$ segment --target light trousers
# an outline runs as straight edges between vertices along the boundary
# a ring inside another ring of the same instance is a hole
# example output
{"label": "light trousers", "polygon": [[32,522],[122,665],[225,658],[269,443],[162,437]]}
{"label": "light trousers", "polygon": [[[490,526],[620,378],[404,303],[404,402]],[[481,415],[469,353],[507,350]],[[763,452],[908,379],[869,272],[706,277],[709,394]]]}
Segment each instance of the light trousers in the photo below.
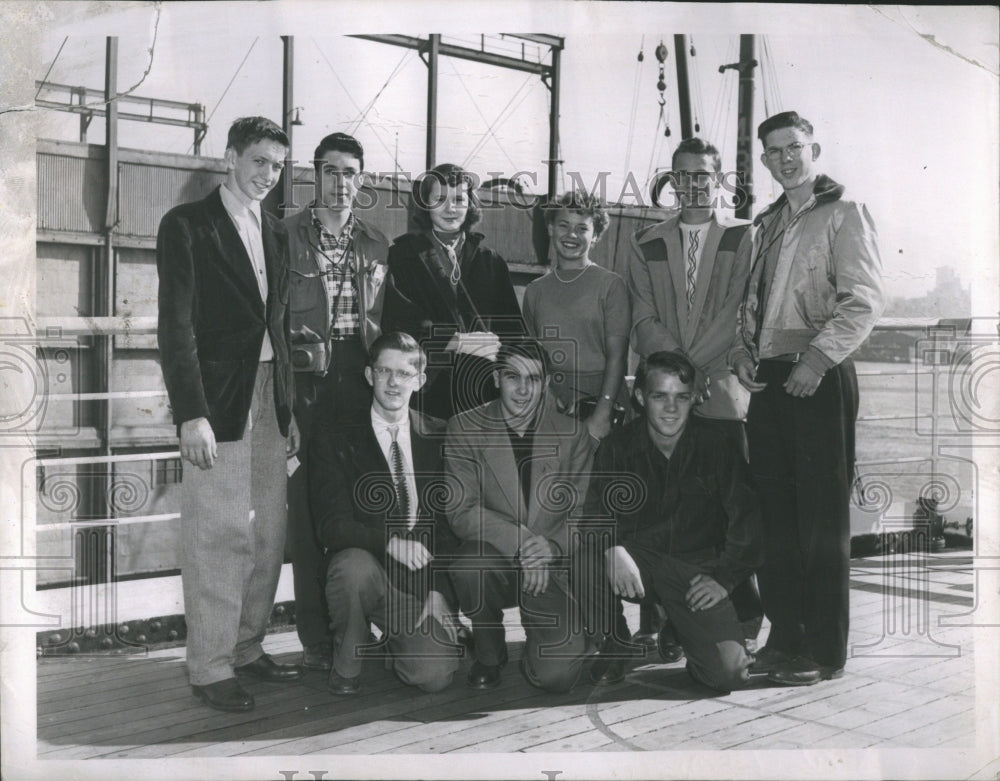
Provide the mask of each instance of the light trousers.
{"label": "light trousers", "polygon": [[286,442],[278,427],[273,394],[273,367],[269,362],[258,365],[247,429],[239,442],[217,443],[218,455],[212,468],[205,471],[185,462],[181,490],[181,568],[187,630],[187,662],[190,684],[204,685],[233,677],[233,667],[250,663],[264,654],[261,644],[270,617],[281,569],[286,528]]}

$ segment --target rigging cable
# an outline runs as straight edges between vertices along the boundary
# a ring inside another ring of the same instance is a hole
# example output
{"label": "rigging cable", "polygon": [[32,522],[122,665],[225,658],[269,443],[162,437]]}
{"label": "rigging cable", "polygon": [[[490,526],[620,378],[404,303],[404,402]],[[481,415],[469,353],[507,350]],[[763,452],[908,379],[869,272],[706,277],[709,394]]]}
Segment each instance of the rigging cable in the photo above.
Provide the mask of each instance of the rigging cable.
{"label": "rigging cable", "polygon": [[[721,124],[720,129],[729,128],[730,124],[733,106],[737,99],[737,90],[739,78],[738,73],[738,69],[729,69],[726,73],[726,84],[724,104],[724,111]],[[723,139],[720,149],[720,156],[724,159],[727,151],[730,133],[721,132],[719,136]]]}
{"label": "rigging cable", "polygon": [[643,185],[643,190],[647,189],[651,181],[654,170],[654,161],[659,159],[656,152],[657,145],[663,137],[659,132],[660,128],[663,121],[663,117],[662,113],[658,116],[656,128],[653,137],[653,142],[651,146],[649,162],[647,168],[646,178]]}
{"label": "rigging cable", "polygon": [[[709,138],[713,139],[717,139],[721,137],[720,128],[721,117],[729,81],[731,70],[727,69],[722,72],[723,78],[716,94],[716,99],[713,111],[712,118],[709,128]],[[732,62],[736,52],[736,44],[735,39],[730,39],[730,44],[726,54],[726,58],[725,62]]]}
{"label": "rigging cable", "polygon": [[41,81],[35,95],[36,100],[44,86],[53,68],[65,45],[68,40],[68,36],[65,36],[53,60]]}
{"label": "rigging cable", "polygon": [[359,117],[350,123],[347,133],[353,136],[365,120],[368,114],[374,106],[378,99],[402,67],[407,58],[413,54],[413,50],[406,50],[401,58],[382,86],[367,105]]}
{"label": "rigging cable", "polygon": [[[512,110],[511,106],[521,93],[535,79],[534,74],[529,74],[525,80],[503,108],[494,121],[490,124],[485,132],[467,156],[461,167],[466,167],[485,144],[493,130],[506,120],[505,114],[510,110],[510,114],[520,106],[520,102]],[[531,93],[531,90],[522,97],[521,101],[522,103]]]}
{"label": "rigging cable", "polygon": [[779,113],[782,109],[783,104],[780,91],[780,85],[777,76],[775,61],[771,49],[770,43],[767,37],[764,37],[764,41],[768,55],[768,60],[771,76],[771,80],[772,93],[774,97],[775,109]]}
{"label": "rigging cable", "polygon": [[[320,47],[314,37],[310,39],[334,77],[356,110],[360,113],[362,110],[345,85]],[[375,137],[386,152],[394,161],[396,170],[400,170],[398,164],[398,155],[394,155],[385,142],[378,133],[378,128],[370,122],[365,119],[365,124],[369,127]],[[397,134],[397,145],[398,143],[398,132]]]}
{"label": "rigging cable", "polygon": [[222,101],[234,82],[256,44],[259,39],[258,35],[251,44],[243,59],[239,65],[211,111],[205,121],[207,125],[211,120]]}
{"label": "rigging cable", "polygon": [[696,48],[693,40],[693,36],[689,36],[689,54],[692,60],[691,66],[688,72],[694,75],[692,80],[694,88],[693,90],[694,100],[694,132],[697,134],[701,132],[701,126],[699,117],[705,118],[705,116],[700,79],[699,68],[695,61],[696,55]]}
{"label": "rigging cable", "polygon": [[[451,57],[448,62],[458,79],[461,85],[469,97],[476,111],[479,115],[483,122],[488,124],[488,121],[455,65]],[[490,127],[487,132],[493,139],[500,150],[512,165],[514,171],[517,171],[517,164],[507,152],[494,131]]]}
{"label": "rigging cable", "polygon": [[640,90],[642,70],[641,72],[641,65],[644,59],[644,34],[641,38],[640,50],[637,56],[633,86],[629,126],[624,167],[624,171],[628,174],[634,137],[634,133]]}
{"label": "rigging cable", "polygon": [[[246,62],[259,39],[258,35],[251,44],[239,65],[225,88],[205,120],[205,126],[209,125],[214,114],[231,87]],[[188,148],[187,155],[193,151],[194,142]]]}
{"label": "rigging cable", "polygon": [[763,99],[765,112],[765,117],[769,117],[772,115],[769,104],[768,93],[770,78],[768,72],[767,62],[768,58],[766,41],[761,35],[762,41],[760,64],[760,71],[762,87],[761,91]]}

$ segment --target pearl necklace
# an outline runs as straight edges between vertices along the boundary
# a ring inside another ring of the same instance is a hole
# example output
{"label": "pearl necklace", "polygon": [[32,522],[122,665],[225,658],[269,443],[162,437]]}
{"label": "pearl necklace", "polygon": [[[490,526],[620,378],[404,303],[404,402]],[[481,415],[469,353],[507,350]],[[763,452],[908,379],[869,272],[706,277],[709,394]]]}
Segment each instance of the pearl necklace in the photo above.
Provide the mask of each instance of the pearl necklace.
{"label": "pearl necklace", "polygon": [[557,280],[563,284],[571,284],[581,277],[593,263],[588,261],[584,266],[575,276],[568,280],[565,280],[560,277],[558,271],[558,266],[554,266],[552,270]]}

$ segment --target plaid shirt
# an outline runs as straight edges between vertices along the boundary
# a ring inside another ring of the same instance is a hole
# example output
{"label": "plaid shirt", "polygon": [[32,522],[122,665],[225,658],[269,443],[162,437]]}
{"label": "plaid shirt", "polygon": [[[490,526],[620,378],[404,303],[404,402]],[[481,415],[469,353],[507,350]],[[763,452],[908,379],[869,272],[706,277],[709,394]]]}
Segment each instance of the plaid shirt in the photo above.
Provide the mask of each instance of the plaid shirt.
{"label": "plaid shirt", "polygon": [[325,260],[324,275],[326,279],[326,288],[331,315],[331,339],[342,339],[359,335],[360,331],[355,272],[353,240],[355,225],[355,219],[352,213],[339,236],[335,236],[324,227],[314,214],[312,220],[319,239],[319,248]]}

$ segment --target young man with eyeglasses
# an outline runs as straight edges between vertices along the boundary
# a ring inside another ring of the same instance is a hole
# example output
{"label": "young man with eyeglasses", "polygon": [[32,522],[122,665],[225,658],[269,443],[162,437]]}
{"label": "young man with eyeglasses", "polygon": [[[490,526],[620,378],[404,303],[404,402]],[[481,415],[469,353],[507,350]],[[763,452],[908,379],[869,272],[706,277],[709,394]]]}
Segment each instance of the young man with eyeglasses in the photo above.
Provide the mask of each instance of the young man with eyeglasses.
{"label": "young man with eyeglasses", "polygon": [[729,360],[741,383],[752,393],[747,422],[751,469],[761,495],[766,537],[765,561],[758,574],[765,613],[771,622],[770,636],[750,672],[767,673],[770,680],[787,685],[807,685],[842,676],[846,660],[849,612],[850,488],[853,480],[858,389],[851,354],[866,340],[884,307],[884,293],[876,229],[864,204],[844,199],[844,187],[816,170],[821,147],[814,139],[812,124],[791,110],[765,119],[757,131],[764,148],[761,160],[784,190],[778,200],[756,217],[752,266],[736,342]]}
{"label": "young man with eyeglasses", "polygon": [[323,137],[314,153],[314,200],[309,207],[283,220],[289,236],[290,280],[289,300],[292,355],[296,384],[295,414],[302,437],[301,464],[288,480],[289,532],[296,606],[296,629],[303,648],[303,668],[329,670],[331,643],[323,588],[322,555],[309,511],[307,493],[308,447],[316,405],[329,406],[332,413],[347,419],[370,406],[371,392],[364,375],[369,349],[379,334],[389,242],[383,233],[353,211],[364,167],[364,150],[356,138],[340,132]]}
{"label": "young man with eyeglasses", "polygon": [[[398,679],[430,693],[449,686],[459,662],[457,604],[446,568],[435,565],[436,557],[451,553],[457,545],[441,509],[431,505],[444,490],[441,448],[446,424],[409,408],[410,396],[425,383],[425,356],[416,341],[406,333],[394,332],[381,335],[373,344],[364,376],[374,392],[368,411],[350,422],[339,418],[328,404],[319,411],[310,448],[309,480],[311,504],[325,558],[325,590],[334,639],[328,683],[329,692],[342,696],[360,693],[363,657],[367,654],[383,659],[390,657]],[[370,643],[369,626],[373,622],[384,635],[378,644]]]}

